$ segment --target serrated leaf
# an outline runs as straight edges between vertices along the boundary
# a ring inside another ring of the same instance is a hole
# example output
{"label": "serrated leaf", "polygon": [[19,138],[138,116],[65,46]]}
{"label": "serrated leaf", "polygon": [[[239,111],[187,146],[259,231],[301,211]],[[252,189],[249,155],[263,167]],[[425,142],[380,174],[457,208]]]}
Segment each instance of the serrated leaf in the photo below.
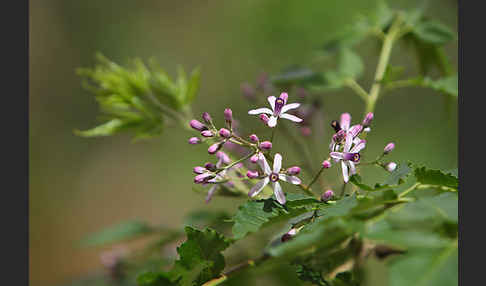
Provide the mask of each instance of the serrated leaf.
{"label": "serrated leaf", "polygon": [[153,228],[147,224],[143,222],[137,221],[126,221],[128,222],[123,222],[89,236],[81,242],[83,245],[94,246],[102,245],[107,244],[119,242],[125,240],[133,239],[143,235],[149,234],[153,232]]}
{"label": "serrated leaf", "polygon": [[225,261],[221,252],[227,248],[232,243],[214,230],[207,228],[201,231],[188,226],[184,228],[188,239],[176,249],[180,257],[175,263],[173,268],[170,273],[171,281],[178,281],[181,286],[192,285],[200,285],[218,276],[225,266]]}
{"label": "serrated leaf", "polygon": [[443,171],[434,169],[429,169],[425,167],[418,167],[414,169],[414,174],[418,182],[422,184],[438,186],[444,186],[458,190],[458,178],[450,174],[444,173]]}
{"label": "serrated leaf", "polygon": [[397,168],[386,178],[384,184],[376,183],[374,187],[362,183],[362,179],[358,174],[352,175],[349,181],[361,189],[367,191],[379,191],[385,189],[394,188],[404,183],[406,178],[408,177],[411,172],[411,163],[405,164],[398,164]]}
{"label": "serrated leaf", "polygon": [[441,45],[453,40],[454,38],[454,33],[446,26],[439,22],[430,20],[423,20],[425,21],[420,21],[413,26],[412,34],[413,32],[418,39],[426,43],[438,45]]}

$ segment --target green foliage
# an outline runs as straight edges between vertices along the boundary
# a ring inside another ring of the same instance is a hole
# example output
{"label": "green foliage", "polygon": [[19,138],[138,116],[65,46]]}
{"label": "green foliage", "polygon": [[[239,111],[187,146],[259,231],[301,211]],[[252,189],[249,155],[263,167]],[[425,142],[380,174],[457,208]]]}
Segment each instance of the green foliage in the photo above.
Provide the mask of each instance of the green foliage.
{"label": "green foliage", "polygon": [[84,84],[86,88],[94,94],[106,122],[91,129],[83,131],[76,130],[75,133],[80,136],[87,137],[110,136],[125,131],[130,131],[134,133],[134,139],[148,138],[162,133],[165,120],[169,118],[176,121],[180,121],[189,104],[194,100],[199,88],[200,73],[199,69],[195,69],[188,78],[182,68],[178,68],[178,78],[174,80],[163,70],[152,62],[150,70],[140,59],[133,60],[128,68],[123,67],[98,54],[98,64],[92,69],[79,69],[77,73],[85,79]]}
{"label": "green foliage", "polygon": [[352,183],[361,189],[367,191],[377,191],[390,188],[395,187],[402,184],[411,172],[411,163],[405,164],[399,164],[395,170],[390,174],[383,184],[381,183],[376,183],[374,187],[362,183],[361,177],[357,174],[353,175],[350,179],[351,184]]}
{"label": "green foliage", "polygon": [[137,277],[137,282],[138,286],[174,286],[178,284],[172,282],[169,278],[167,273],[161,272],[156,273],[152,272],[147,272],[142,274]]}
{"label": "green foliage", "polygon": [[82,240],[81,244],[88,246],[95,246],[109,244],[140,237],[140,236],[152,233],[154,229],[146,223],[138,221],[126,221],[118,224],[99,232],[91,235],[83,240]]}
{"label": "green foliage", "polygon": [[415,168],[414,174],[417,179],[417,181],[423,184],[439,186],[444,186],[458,190],[458,178],[451,174],[445,173],[440,170],[429,169],[425,167]]}

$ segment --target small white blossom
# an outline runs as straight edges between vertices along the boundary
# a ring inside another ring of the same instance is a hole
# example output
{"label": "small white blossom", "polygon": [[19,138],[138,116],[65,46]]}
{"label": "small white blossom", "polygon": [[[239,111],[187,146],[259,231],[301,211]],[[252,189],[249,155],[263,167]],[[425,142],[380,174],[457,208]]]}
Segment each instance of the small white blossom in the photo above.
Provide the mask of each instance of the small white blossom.
{"label": "small white blossom", "polygon": [[272,109],[266,108],[260,108],[251,110],[247,113],[251,115],[266,114],[270,115],[267,125],[272,128],[276,126],[278,118],[282,118],[290,120],[294,122],[302,122],[302,119],[290,114],[286,113],[288,111],[299,107],[301,103],[295,103],[287,104],[288,94],[282,92],[278,99],[274,96],[269,96],[267,99]]}

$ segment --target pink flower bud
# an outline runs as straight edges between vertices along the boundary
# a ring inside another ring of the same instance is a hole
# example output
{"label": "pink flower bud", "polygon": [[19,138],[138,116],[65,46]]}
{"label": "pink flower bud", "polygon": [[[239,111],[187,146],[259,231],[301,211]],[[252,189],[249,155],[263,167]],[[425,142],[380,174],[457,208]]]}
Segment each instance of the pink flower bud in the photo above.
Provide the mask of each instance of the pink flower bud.
{"label": "pink flower bud", "polygon": [[233,119],[232,116],[232,110],[228,108],[227,107],[224,111],[224,117],[226,122],[231,123]]}
{"label": "pink flower bud", "polygon": [[258,178],[259,175],[257,171],[254,171],[248,170],[246,175],[247,175],[248,178],[253,179]]}
{"label": "pink flower bud", "polygon": [[212,131],[208,130],[203,130],[201,133],[202,136],[207,137],[213,137],[214,135]]}
{"label": "pink flower bud", "polygon": [[196,144],[198,144],[202,141],[197,137],[193,137],[189,138],[188,142],[193,145]]}
{"label": "pink flower bud", "polygon": [[249,136],[250,140],[251,141],[255,143],[257,143],[259,140],[258,136],[254,134],[253,134]]}
{"label": "pink flower bud", "polygon": [[258,153],[250,157],[250,162],[253,163],[257,163],[259,159],[259,157]]}
{"label": "pink flower bud", "polygon": [[327,160],[324,160],[322,163],[323,168],[327,169],[331,167],[331,162]]}
{"label": "pink flower bud", "polygon": [[208,124],[211,124],[212,120],[212,119],[209,113],[208,112],[204,112],[202,115],[203,120]]}
{"label": "pink flower bud", "polygon": [[229,138],[231,137],[231,133],[228,129],[222,128],[219,131],[219,135],[225,138]]}
{"label": "pink flower bud", "polygon": [[370,113],[367,113],[362,123],[362,124],[364,127],[368,127],[371,123],[373,119],[374,115],[372,112],[368,112]]}
{"label": "pink flower bud", "polygon": [[282,234],[281,241],[284,242],[285,242],[293,238],[297,233],[297,229],[293,228],[292,229],[288,231],[288,232],[283,235]]}
{"label": "pink flower bud", "polygon": [[266,150],[270,150],[272,147],[272,143],[269,141],[265,141],[261,143],[260,144],[260,148]]}
{"label": "pink flower bud", "polygon": [[324,201],[325,202],[329,200],[334,196],[334,192],[332,190],[328,190],[324,192],[321,196],[321,201]]}
{"label": "pink flower bud", "polygon": [[207,163],[206,162],[204,166],[207,170],[211,171],[215,171],[217,168],[215,164],[208,162]]}
{"label": "pink flower bud", "polygon": [[218,141],[218,143],[215,143],[211,145],[208,149],[208,153],[210,154],[214,154],[221,148],[222,144],[221,145]]}
{"label": "pink flower bud", "polygon": [[287,173],[291,175],[296,175],[300,173],[301,169],[301,168],[297,166],[294,166],[292,167],[288,169],[287,168]]}
{"label": "pink flower bud", "polygon": [[197,174],[201,174],[205,172],[206,170],[206,168],[200,166],[196,166],[195,168],[194,166],[193,172]]}
{"label": "pink flower bud", "polygon": [[394,162],[389,162],[385,167],[385,168],[388,172],[392,172],[397,168],[397,164]]}
{"label": "pink flower bud", "polygon": [[190,121],[190,126],[194,129],[200,131],[206,130],[207,128],[206,126],[199,121],[194,119]]}
{"label": "pink flower bud", "polygon": [[259,118],[266,124],[268,124],[269,118],[267,115],[262,113],[262,114],[259,115]]}
{"label": "pink flower bud", "polygon": [[228,164],[232,161],[231,160],[228,155],[224,152],[223,151],[219,151],[216,153],[216,157],[221,160],[224,164]]}
{"label": "pink flower bud", "polygon": [[387,154],[394,150],[395,146],[396,145],[392,142],[391,142],[387,144],[384,149],[384,154]]}
{"label": "pink flower bud", "polygon": [[203,173],[198,175],[194,178],[194,182],[197,184],[203,183],[215,176],[214,175],[210,173]]}
{"label": "pink flower bud", "polygon": [[285,105],[286,104],[288,99],[288,94],[284,92],[282,93],[281,93],[279,97],[284,100]]}

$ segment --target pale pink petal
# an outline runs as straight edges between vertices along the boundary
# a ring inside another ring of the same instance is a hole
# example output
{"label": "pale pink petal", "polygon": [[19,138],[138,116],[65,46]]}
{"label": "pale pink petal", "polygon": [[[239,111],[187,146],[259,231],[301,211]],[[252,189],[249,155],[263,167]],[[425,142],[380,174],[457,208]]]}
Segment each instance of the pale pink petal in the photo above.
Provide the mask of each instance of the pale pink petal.
{"label": "pale pink petal", "polygon": [[215,185],[211,187],[208,192],[205,200],[206,204],[207,202],[208,204],[211,199],[215,191],[216,191],[217,185]]}
{"label": "pale pink petal", "polygon": [[362,125],[358,124],[356,125],[352,125],[354,126],[350,127],[349,131],[353,136],[354,137],[355,137],[362,131],[363,127]]}
{"label": "pale pink petal", "polygon": [[352,134],[348,132],[346,135],[345,143],[344,146],[344,150],[342,151],[346,152],[350,152],[349,151],[351,148],[353,142],[353,138]]}
{"label": "pale pink petal", "polygon": [[282,156],[278,153],[276,153],[274,159],[273,168],[273,172],[278,174],[280,171],[282,163]]}
{"label": "pale pink petal", "polygon": [[262,153],[259,153],[259,158],[258,163],[263,171],[267,175],[271,174],[271,169],[265,157]]}
{"label": "pale pink petal", "polygon": [[344,154],[340,152],[330,152],[330,156],[335,159],[342,160],[344,158]]}
{"label": "pale pink petal", "polygon": [[270,118],[267,124],[268,124],[268,126],[272,128],[276,126],[277,124],[277,117],[274,117],[273,115],[271,116],[270,117]]}
{"label": "pale pink petal", "polygon": [[361,151],[361,150],[365,148],[366,144],[366,140],[360,140],[360,142],[353,147],[350,151],[352,153],[357,153]]}
{"label": "pale pink petal", "polygon": [[348,169],[348,165],[347,167],[346,161],[341,161],[341,164],[343,176],[344,181],[346,184],[349,180]]}
{"label": "pale pink petal", "polygon": [[356,168],[354,162],[348,161],[349,169],[349,174],[352,175],[356,174]]}
{"label": "pale pink petal", "polygon": [[283,118],[290,120],[294,122],[302,122],[303,120],[293,115],[284,113],[282,113],[281,112],[280,117]]}
{"label": "pale pink petal", "polygon": [[280,186],[279,182],[277,182],[273,183],[274,187],[273,185],[274,190],[274,194],[278,202],[283,205],[286,201],[285,194],[283,193],[281,185]]}
{"label": "pale pink petal", "polygon": [[273,111],[268,108],[257,108],[259,109],[255,109],[248,111],[248,114],[253,115],[262,114],[260,113],[265,113],[270,115],[273,114]]}
{"label": "pale pink petal", "polygon": [[300,103],[290,103],[292,104],[287,104],[282,107],[281,113],[284,113],[292,109],[295,109],[299,107],[300,105]]}
{"label": "pale pink petal", "polygon": [[249,193],[248,192],[249,197],[253,197],[257,195],[269,182],[270,181],[268,177],[265,177],[265,178],[256,183],[251,189]]}
{"label": "pale pink petal", "polygon": [[294,176],[284,175],[286,174],[280,174],[279,177],[280,180],[296,185],[300,185],[301,184],[301,180],[298,177]]}
{"label": "pale pink petal", "polygon": [[347,131],[349,129],[351,120],[351,115],[348,113],[343,113],[341,116],[340,120],[340,124],[341,128]]}
{"label": "pale pink petal", "polygon": [[267,99],[273,111],[275,109],[275,105],[276,97],[274,96],[269,96]]}

